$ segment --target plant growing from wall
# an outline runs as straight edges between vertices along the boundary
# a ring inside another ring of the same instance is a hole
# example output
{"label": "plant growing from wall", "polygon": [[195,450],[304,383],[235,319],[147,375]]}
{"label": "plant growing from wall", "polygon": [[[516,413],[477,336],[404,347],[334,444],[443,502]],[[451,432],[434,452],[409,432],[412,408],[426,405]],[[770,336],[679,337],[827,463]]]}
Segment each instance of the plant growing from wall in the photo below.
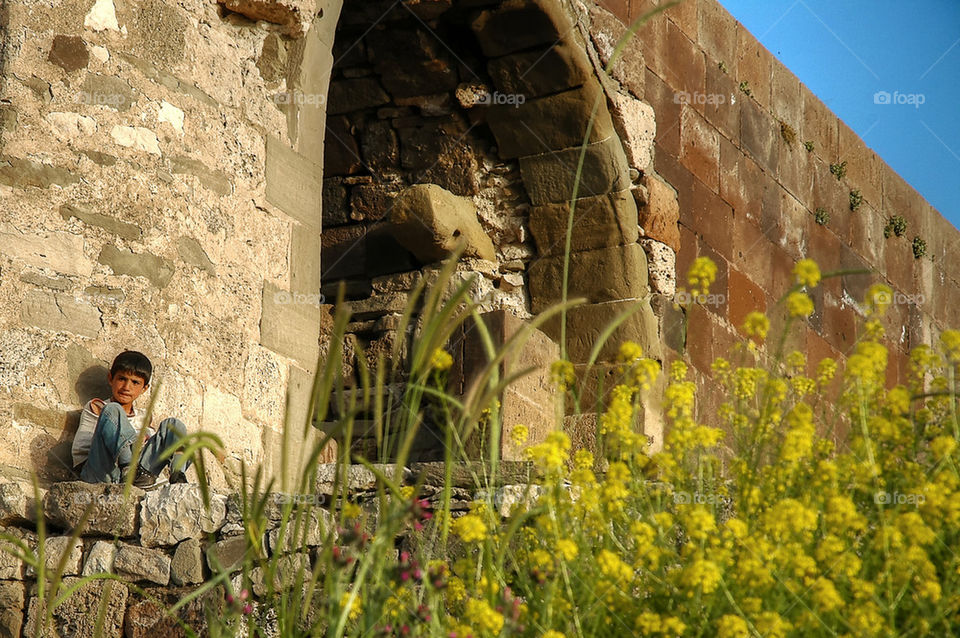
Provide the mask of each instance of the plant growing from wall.
{"label": "plant growing from wall", "polygon": [[860,189],[850,191],[849,199],[850,197],[850,211],[856,212],[863,202],[863,198]]}
{"label": "plant growing from wall", "polygon": [[892,234],[898,237],[902,237],[905,233],[907,226],[906,220],[901,215],[895,215],[890,217],[887,224],[884,229],[884,237],[889,238]]}
{"label": "plant growing from wall", "polygon": [[830,172],[836,177],[838,181],[842,179],[846,174],[847,163],[845,160],[838,163],[830,165]]}
{"label": "plant growing from wall", "polygon": [[749,85],[749,82],[744,80],[740,82],[739,86],[739,90],[748,96],[752,96],[752,92]]}
{"label": "plant growing from wall", "polygon": [[720,61],[718,65],[719,70],[724,73],[728,73],[728,69],[724,61]]}
{"label": "plant growing from wall", "polygon": [[792,147],[795,141],[797,136],[796,132],[790,125],[783,121],[780,121],[780,132],[781,136],[786,143]]}
{"label": "plant growing from wall", "polygon": [[912,245],[912,249],[915,259],[920,259],[926,254],[927,248],[926,242],[917,235],[913,240]]}
{"label": "plant growing from wall", "polygon": [[824,207],[818,207],[814,214],[816,223],[820,225],[824,226],[828,224],[830,220],[830,215]]}
{"label": "plant growing from wall", "polygon": [[814,143],[812,140],[808,140],[803,142],[803,144],[807,152],[813,152],[815,147]]}

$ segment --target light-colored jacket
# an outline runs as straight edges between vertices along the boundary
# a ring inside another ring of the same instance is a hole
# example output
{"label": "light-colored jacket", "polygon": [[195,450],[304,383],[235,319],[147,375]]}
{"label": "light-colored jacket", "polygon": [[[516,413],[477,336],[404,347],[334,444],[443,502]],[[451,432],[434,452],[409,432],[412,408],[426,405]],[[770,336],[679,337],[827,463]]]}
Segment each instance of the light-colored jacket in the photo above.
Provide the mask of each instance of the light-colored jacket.
{"label": "light-colored jacket", "polygon": [[[92,440],[99,416],[92,411],[93,399],[83,406],[77,431],[72,446],[72,456],[74,467],[78,467],[87,460]],[[133,429],[139,432],[143,424],[144,413],[133,408],[133,416],[127,415],[128,421]],[[155,434],[154,430],[148,426],[146,432],[147,439]],[[104,404],[111,401],[104,400]]]}

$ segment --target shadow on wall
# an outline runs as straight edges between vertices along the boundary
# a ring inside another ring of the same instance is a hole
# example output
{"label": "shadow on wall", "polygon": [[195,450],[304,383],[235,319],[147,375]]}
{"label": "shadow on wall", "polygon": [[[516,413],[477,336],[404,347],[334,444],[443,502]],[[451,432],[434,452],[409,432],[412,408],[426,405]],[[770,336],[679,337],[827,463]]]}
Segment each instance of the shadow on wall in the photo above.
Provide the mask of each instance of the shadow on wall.
{"label": "shadow on wall", "polygon": [[94,398],[109,398],[112,392],[107,381],[108,368],[102,365],[95,365],[87,368],[78,376],[74,389],[81,409],[71,410],[65,414],[64,426],[58,441],[53,447],[47,449],[42,436],[36,442],[39,446],[37,451],[46,450],[45,460],[39,453],[34,453],[34,466],[39,476],[45,479],[56,481],[76,479],[72,461],[72,443],[78,427],[82,406]]}

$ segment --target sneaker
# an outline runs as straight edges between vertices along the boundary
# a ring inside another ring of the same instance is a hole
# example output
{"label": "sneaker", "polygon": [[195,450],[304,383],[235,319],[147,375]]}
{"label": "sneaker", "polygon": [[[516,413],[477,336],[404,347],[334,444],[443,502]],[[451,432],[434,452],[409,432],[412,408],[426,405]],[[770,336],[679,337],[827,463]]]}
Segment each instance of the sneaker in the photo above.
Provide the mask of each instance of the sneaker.
{"label": "sneaker", "polygon": [[179,470],[177,471],[171,472],[169,479],[169,484],[174,484],[187,483],[188,480],[184,472]]}
{"label": "sneaker", "polygon": [[[132,485],[142,489],[153,486],[155,484],[157,477],[137,465],[136,468],[136,474],[133,479]],[[129,468],[122,474],[122,482],[125,483],[128,477]]]}

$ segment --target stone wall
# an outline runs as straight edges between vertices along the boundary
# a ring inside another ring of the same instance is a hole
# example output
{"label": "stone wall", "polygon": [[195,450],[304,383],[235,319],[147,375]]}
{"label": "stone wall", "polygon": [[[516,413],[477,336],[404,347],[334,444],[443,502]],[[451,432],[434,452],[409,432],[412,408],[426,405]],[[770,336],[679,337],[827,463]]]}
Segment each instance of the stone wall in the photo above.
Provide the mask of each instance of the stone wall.
{"label": "stone wall", "polygon": [[[812,362],[828,356],[844,361],[858,336],[859,302],[870,284],[883,281],[896,292],[885,321],[891,366],[887,381],[892,384],[905,379],[908,349],[937,340],[940,331],[957,324],[955,309],[960,301],[960,233],[869,148],[715,0],[686,0],[652,18],[637,31],[637,48],[646,70],[642,97],[653,106],[657,119],[654,166],[679,194],[680,235],[677,272],[682,279],[695,257],[708,256],[720,266],[713,298],[682,313],[663,303],[665,344],[675,356],[682,355],[695,366],[701,383],[709,384],[711,360],[745,337],[738,331],[747,312],[756,308],[778,314],[773,305],[792,283],[792,265],[801,258],[817,259],[823,270],[867,269],[872,275],[850,275],[825,281],[814,293],[816,311],[787,344],[806,353]],[[627,24],[657,7],[654,0],[612,0],[600,2]],[[903,237],[884,231],[894,215],[907,221]],[[925,243],[925,255],[914,256],[914,237]]]}

